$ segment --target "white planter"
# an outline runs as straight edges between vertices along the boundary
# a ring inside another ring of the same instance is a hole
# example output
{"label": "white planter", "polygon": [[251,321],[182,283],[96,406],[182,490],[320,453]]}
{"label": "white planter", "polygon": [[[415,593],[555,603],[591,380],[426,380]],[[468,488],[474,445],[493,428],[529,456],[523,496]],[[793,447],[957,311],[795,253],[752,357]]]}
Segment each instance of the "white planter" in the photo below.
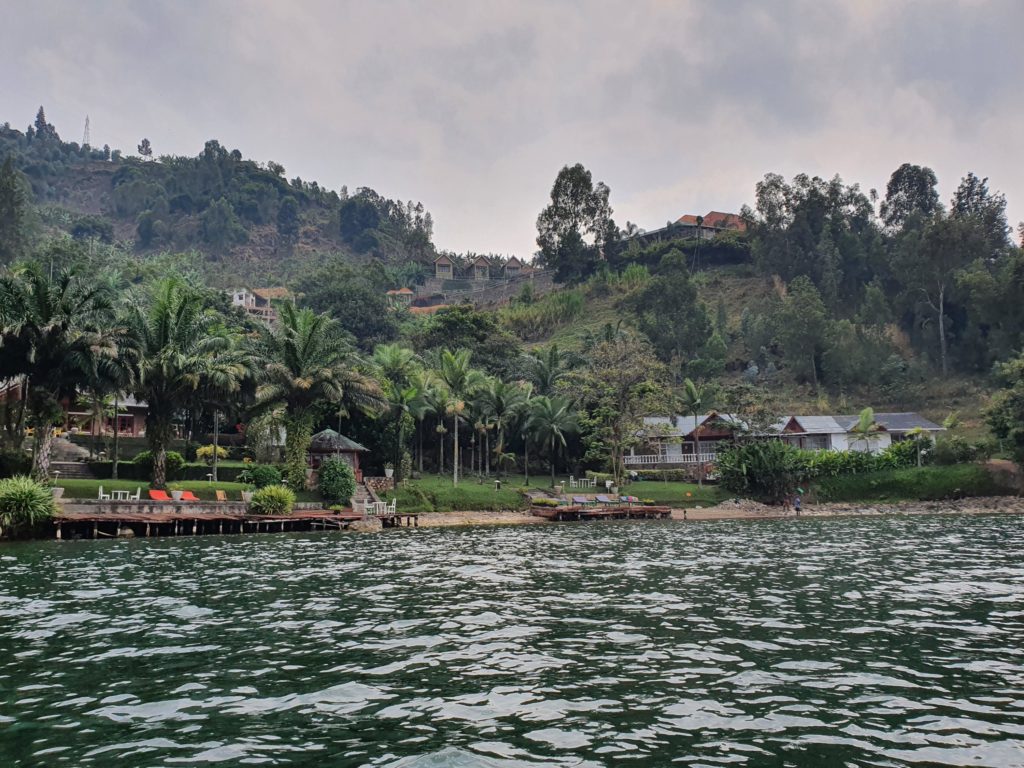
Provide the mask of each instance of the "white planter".
{"label": "white planter", "polygon": [[179,490],[172,490],[170,493],[172,500],[176,502],[182,500],[183,491]]}
{"label": "white planter", "polygon": [[64,493],[65,489],[62,487],[52,487],[51,490],[54,499],[61,499]]}
{"label": "white planter", "polygon": [[386,468],[384,469],[385,477],[391,479],[392,478],[394,473],[394,469],[392,468]]}
{"label": "white planter", "polygon": [[242,491],[241,493],[242,501],[246,503],[251,503],[253,496],[253,491]]}

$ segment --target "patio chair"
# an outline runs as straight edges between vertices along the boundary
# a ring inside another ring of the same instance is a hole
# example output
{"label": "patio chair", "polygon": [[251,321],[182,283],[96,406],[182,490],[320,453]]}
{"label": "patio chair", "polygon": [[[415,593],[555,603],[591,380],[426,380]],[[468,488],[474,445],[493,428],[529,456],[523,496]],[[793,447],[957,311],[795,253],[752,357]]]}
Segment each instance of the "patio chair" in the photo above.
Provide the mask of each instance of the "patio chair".
{"label": "patio chair", "polygon": [[392,515],[396,514],[397,498],[392,500],[389,506],[386,506],[387,513]]}
{"label": "patio chair", "polygon": [[148,494],[150,499],[156,501],[172,501],[171,497],[163,490],[157,490],[149,489]]}
{"label": "patio chair", "polygon": [[133,495],[129,495],[128,500],[135,501],[139,501],[141,497],[141,485]]}
{"label": "patio chair", "polygon": [[182,492],[181,500],[184,501],[194,502],[198,502],[201,500],[193,494],[193,492],[187,490]]}
{"label": "patio chair", "polygon": [[218,502],[227,502],[228,498],[226,492],[222,490],[215,490],[215,497]]}
{"label": "patio chair", "polygon": [[592,500],[584,496],[573,496],[572,498],[573,504],[585,506],[593,504]]}
{"label": "patio chair", "polygon": [[98,500],[111,500],[111,493],[104,493],[102,485],[98,487]]}
{"label": "patio chair", "polygon": [[596,495],[596,502],[606,505],[611,505],[615,503],[612,499],[605,495]]}

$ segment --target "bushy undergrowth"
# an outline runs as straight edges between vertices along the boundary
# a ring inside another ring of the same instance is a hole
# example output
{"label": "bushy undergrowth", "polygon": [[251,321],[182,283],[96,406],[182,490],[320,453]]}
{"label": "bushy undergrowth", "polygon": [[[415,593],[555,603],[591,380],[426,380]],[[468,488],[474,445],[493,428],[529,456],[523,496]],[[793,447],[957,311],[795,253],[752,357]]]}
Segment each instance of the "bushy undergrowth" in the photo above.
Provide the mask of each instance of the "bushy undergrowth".
{"label": "bushy undergrowth", "polygon": [[[182,454],[176,451],[167,451],[165,461],[166,476],[168,480],[178,479],[182,471],[186,465],[186,461]],[[151,452],[147,450],[140,453],[135,457],[132,463],[144,468],[148,479],[152,479],[153,465],[153,460]]]}
{"label": "bushy undergrowth", "polygon": [[11,477],[23,474],[28,474],[31,468],[32,461],[30,456],[24,452],[20,451],[2,451],[0,454],[0,477]]}
{"label": "bushy undergrowth", "polygon": [[1011,493],[1012,489],[1003,487],[993,475],[982,465],[964,465],[900,469],[824,478],[815,483],[816,495],[820,501],[844,502],[914,500],[939,500],[973,496],[984,496]]}
{"label": "bushy undergrowth", "polygon": [[278,468],[272,465],[254,465],[245,468],[238,476],[238,481],[244,483],[251,485],[258,489],[274,485],[280,485],[282,481],[282,473]]}
{"label": "bushy undergrowth", "polygon": [[270,485],[256,491],[253,495],[250,505],[251,511],[257,514],[272,515],[289,515],[294,506],[296,499],[295,493],[290,489],[282,485]]}
{"label": "bushy undergrowth", "polygon": [[[493,483],[480,484],[469,479],[463,481],[457,486],[452,486],[450,479],[430,477],[404,484],[397,489],[397,511],[409,513],[421,513],[459,511],[492,511],[524,508],[529,505],[524,496],[505,482],[501,490],[495,490]],[[387,496],[388,500],[396,498],[396,494],[393,490]]]}
{"label": "bushy undergrowth", "polygon": [[557,327],[575,320],[582,314],[585,304],[583,292],[577,289],[552,293],[532,303],[512,305],[503,309],[500,315],[502,322],[523,341],[533,341],[545,338]]}
{"label": "bushy undergrowth", "polygon": [[0,525],[6,534],[16,536],[28,533],[51,518],[57,511],[56,504],[50,489],[26,476],[20,475],[10,478],[0,480]]}
{"label": "bushy undergrowth", "polygon": [[324,461],[319,468],[318,475],[318,488],[322,496],[327,500],[344,504],[348,504],[356,489],[355,475],[351,466],[344,460],[337,458],[331,458]]}

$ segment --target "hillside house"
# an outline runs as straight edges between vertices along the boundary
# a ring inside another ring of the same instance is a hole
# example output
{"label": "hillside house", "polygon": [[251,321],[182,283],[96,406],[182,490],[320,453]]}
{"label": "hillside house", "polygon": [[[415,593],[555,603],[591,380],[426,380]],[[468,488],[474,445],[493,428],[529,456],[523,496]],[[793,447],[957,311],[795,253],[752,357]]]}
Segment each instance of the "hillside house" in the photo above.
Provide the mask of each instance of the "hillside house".
{"label": "hillside house", "polygon": [[433,262],[435,271],[435,278],[442,280],[448,280],[453,279],[455,271],[455,263],[452,258],[444,254],[440,254]]}
{"label": "hillside house", "polygon": [[276,323],[277,313],[272,303],[279,300],[287,300],[291,298],[290,292],[285,287],[273,287],[254,289],[243,288],[232,291],[232,305],[243,308],[248,314],[270,324]]}
{"label": "hillside house", "polygon": [[[878,454],[895,442],[911,439],[918,429],[934,437],[945,429],[915,413],[875,413],[875,429],[866,436],[856,431],[859,420],[858,415],[794,415],[781,417],[767,432],[752,437],[775,438],[805,450],[866,451]],[[718,445],[732,441],[738,433],[749,433],[741,419],[732,415],[713,412],[699,416],[645,417],[641,448],[633,448],[624,459],[626,465],[635,468],[660,468],[714,461]],[[699,459],[695,453],[698,437],[701,455]]]}
{"label": "hillside house", "polygon": [[508,279],[519,277],[524,271],[524,264],[517,257],[513,256],[504,264],[504,276]]}
{"label": "hillside house", "polygon": [[490,261],[484,256],[477,256],[472,262],[470,266],[470,272],[473,280],[490,280],[491,265]]}
{"label": "hillside house", "polygon": [[385,295],[389,303],[392,307],[409,307],[415,294],[410,288],[402,287],[404,288],[388,290]]}

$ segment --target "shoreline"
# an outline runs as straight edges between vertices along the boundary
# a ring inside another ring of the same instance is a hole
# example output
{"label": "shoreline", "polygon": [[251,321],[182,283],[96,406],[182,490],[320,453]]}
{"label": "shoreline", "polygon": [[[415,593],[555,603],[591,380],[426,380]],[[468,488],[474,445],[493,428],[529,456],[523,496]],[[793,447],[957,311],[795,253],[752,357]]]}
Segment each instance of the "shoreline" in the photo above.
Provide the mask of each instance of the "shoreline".
{"label": "shoreline", "polygon": [[[865,502],[861,503],[843,502],[805,505],[798,516],[795,511],[765,505],[747,500],[723,502],[715,506],[698,508],[673,508],[671,519],[680,522],[710,522],[728,520],[783,520],[842,517],[876,517],[896,515],[961,514],[1024,514],[1024,496],[995,496],[991,497],[975,497],[943,501]],[[551,522],[525,511],[507,510],[503,511],[459,511],[422,514],[419,518],[419,528],[436,528],[487,525],[528,525],[545,524]]]}

